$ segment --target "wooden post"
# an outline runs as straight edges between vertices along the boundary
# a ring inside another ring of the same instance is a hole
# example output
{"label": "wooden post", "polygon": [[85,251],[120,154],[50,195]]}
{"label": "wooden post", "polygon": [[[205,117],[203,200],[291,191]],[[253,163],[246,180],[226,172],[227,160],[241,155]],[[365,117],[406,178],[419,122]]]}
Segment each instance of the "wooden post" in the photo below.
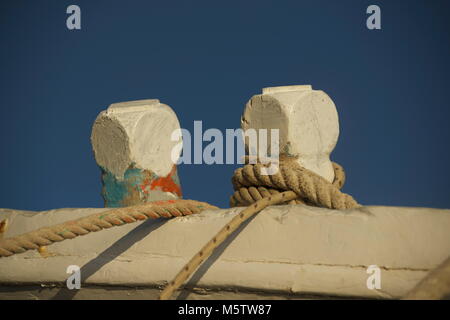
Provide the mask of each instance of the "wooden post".
{"label": "wooden post", "polygon": [[326,93],[320,90],[313,90],[310,85],[298,85],[294,86],[272,87],[262,89],[262,94],[254,95],[247,103],[241,119],[242,130],[251,129],[279,129],[279,147],[280,155],[296,156],[298,164],[322,176],[330,182],[334,180],[334,171],[329,156],[336,144],[339,133],[338,115],[334,103]]}
{"label": "wooden post", "polygon": [[176,166],[172,158],[172,150],[177,143],[171,140],[172,131],[180,128],[177,116],[169,106],[161,103],[157,99],[133,101],[112,104],[99,114],[93,126],[91,138],[95,158],[102,172],[102,194],[106,207],[120,207],[141,204],[149,201],[182,198],[181,189]]}

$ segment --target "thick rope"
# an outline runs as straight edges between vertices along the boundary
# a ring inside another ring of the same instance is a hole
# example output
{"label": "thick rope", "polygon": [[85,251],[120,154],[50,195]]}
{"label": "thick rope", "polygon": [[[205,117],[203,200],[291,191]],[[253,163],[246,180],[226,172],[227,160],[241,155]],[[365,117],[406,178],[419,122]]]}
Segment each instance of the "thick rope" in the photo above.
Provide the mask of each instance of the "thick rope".
{"label": "thick rope", "polygon": [[285,191],[292,190],[298,195],[299,200],[307,204],[333,209],[346,209],[358,207],[358,203],[349,195],[343,193],[339,190],[343,185],[345,181],[345,174],[343,168],[339,165],[333,162],[333,167],[335,174],[335,179],[332,183],[308,169],[302,167],[295,162],[294,159],[290,160],[281,161],[277,173],[270,175],[263,175],[262,173],[266,166],[260,163],[254,164],[248,164],[243,167],[236,170],[232,179],[233,186],[235,191],[230,200],[230,206],[245,206],[270,195]]}
{"label": "thick rope", "polygon": [[345,181],[345,174],[343,169],[340,165],[333,163],[335,178],[332,184],[320,176],[300,166],[295,162],[284,158],[280,163],[278,173],[271,175],[261,175],[263,164],[248,164],[236,170],[232,179],[233,186],[236,191],[230,199],[231,206],[249,206],[236,216],[217,233],[181,270],[169,284],[165,287],[160,296],[161,300],[169,299],[176,290],[187,280],[203,261],[207,259],[218,246],[224,241],[244,222],[270,205],[274,205],[294,201],[299,201],[317,206],[321,206],[333,209],[344,209],[355,208],[360,206],[352,197],[339,191]]}
{"label": "thick rope", "polygon": [[68,239],[109,228],[148,219],[154,219],[162,217],[169,218],[193,214],[198,213],[206,209],[216,209],[218,208],[207,203],[191,200],[167,200],[165,201],[156,201],[141,205],[136,206],[113,209],[103,212],[94,214],[78,219],[69,221],[49,227],[45,227],[12,238],[4,239],[0,239],[0,257],[5,257],[35,249],[38,250],[42,247]]}

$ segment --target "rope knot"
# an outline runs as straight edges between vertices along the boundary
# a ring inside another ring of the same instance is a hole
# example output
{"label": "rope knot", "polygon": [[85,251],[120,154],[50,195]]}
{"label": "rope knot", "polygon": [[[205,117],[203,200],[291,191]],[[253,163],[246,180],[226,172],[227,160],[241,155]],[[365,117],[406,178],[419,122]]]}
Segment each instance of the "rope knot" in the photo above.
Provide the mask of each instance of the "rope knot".
{"label": "rope knot", "polygon": [[234,193],[230,199],[230,207],[247,206],[263,198],[286,191],[292,191],[296,193],[298,197],[288,203],[293,204],[299,203],[333,209],[346,209],[358,207],[360,206],[351,196],[340,191],[345,182],[345,173],[343,168],[338,164],[333,162],[333,167],[335,175],[333,184],[317,174],[301,166],[295,161],[296,157],[290,157],[284,156],[280,158],[277,172],[271,175],[263,174],[268,170],[262,171],[268,166],[267,161],[261,162],[247,156],[243,167],[236,169],[232,178]]}

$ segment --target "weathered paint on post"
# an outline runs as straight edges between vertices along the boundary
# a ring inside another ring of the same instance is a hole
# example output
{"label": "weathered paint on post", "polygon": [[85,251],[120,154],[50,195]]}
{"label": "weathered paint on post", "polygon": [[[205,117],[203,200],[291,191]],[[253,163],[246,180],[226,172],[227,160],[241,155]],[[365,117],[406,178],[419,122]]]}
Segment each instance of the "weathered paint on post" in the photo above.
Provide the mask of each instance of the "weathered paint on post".
{"label": "weathered paint on post", "polygon": [[109,171],[101,168],[102,172],[102,180],[103,186],[102,191],[105,207],[122,207],[134,205],[156,200],[167,199],[173,199],[173,194],[180,198],[182,197],[181,187],[178,178],[176,164],[166,177],[160,177],[151,171],[131,167],[127,169],[124,175],[124,179],[118,179]]}
{"label": "weathered paint on post", "polygon": [[172,109],[156,100],[140,100],[114,104],[100,113],[94,124],[91,137],[95,157],[102,173],[102,195],[105,207],[123,207],[145,203],[150,201],[182,198],[182,193],[176,165],[172,162],[171,153],[173,148],[177,142],[171,141],[170,137],[173,131],[180,128],[178,120]]}

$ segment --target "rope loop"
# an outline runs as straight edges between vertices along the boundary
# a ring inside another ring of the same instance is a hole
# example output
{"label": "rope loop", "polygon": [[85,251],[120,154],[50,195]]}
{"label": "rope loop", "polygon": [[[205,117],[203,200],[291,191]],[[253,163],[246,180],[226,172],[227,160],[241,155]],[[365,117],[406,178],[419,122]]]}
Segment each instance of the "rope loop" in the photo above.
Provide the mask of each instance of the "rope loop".
{"label": "rope loop", "polygon": [[232,178],[232,182],[235,192],[230,198],[230,207],[247,206],[267,196],[290,190],[295,192],[299,197],[289,203],[300,203],[332,209],[348,209],[360,206],[351,196],[340,191],[345,182],[345,173],[342,167],[336,163],[332,163],[335,176],[333,184],[317,174],[299,165],[294,158],[281,158],[279,164],[278,170],[275,174],[269,175],[263,175],[263,169],[268,165],[257,162],[252,164],[246,163],[243,167],[236,169]]}

